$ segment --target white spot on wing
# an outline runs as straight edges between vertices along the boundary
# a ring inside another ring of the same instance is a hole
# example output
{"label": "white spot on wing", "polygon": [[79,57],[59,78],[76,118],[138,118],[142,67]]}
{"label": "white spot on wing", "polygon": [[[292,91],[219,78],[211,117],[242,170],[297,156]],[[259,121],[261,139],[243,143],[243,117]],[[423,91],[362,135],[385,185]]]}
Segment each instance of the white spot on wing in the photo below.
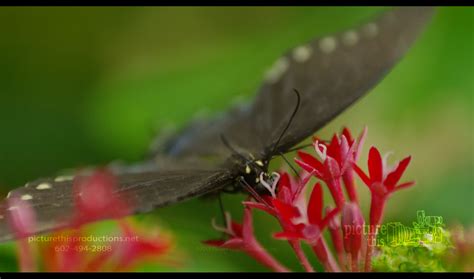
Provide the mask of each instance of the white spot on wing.
{"label": "white spot on wing", "polygon": [[0,215],[0,220],[5,218],[4,217],[3,215]]}
{"label": "white spot on wing", "polygon": [[25,200],[24,201],[33,199],[33,196],[29,195],[30,194],[26,194],[21,196],[21,200]]}
{"label": "white spot on wing", "polygon": [[59,176],[55,178],[54,181],[57,182],[71,181],[73,178],[73,176]]}
{"label": "white spot on wing", "polygon": [[358,34],[354,31],[350,30],[350,31],[345,32],[342,37],[342,40],[344,44],[348,46],[352,46],[356,44],[358,44],[357,43],[359,39]]}
{"label": "white spot on wing", "polygon": [[307,61],[310,57],[312,53],[312,50],[310,46],[306,45],[302,46],[300,46],[294,49],[292,53],[293,58],[296,62],[301,63],[303,63]]}
{"label": "white spot on wing", "polygon": [[36,186],[37,191],[38,190],[42,190],[51,189],[52,187],[53,186],[49,183],[46,182],[42,183]]}
{"label": "white spot on wing", "polygon": [[363,32],[366,36],[371,37],[375,37],[378,33],[378,27],[376,23],[371,22],[371,23],[366,24],[363,28]]}
{"label": "white spot on wing", "polygon": [[278,81],[288,68],[289,64],[289,62],[287,58],[283,56],[284,57],[279,58],[270,69],[270,70],[266,72],[265,77],[266,80],[271,83],[275,83]]}
{"label": "white spot on wing", "polygon": [[321,51],[327,54],[332,52],[333,51],[334,51],[337,45],[335,38],[331,37],[327,37],[320,40],[319,44]]}

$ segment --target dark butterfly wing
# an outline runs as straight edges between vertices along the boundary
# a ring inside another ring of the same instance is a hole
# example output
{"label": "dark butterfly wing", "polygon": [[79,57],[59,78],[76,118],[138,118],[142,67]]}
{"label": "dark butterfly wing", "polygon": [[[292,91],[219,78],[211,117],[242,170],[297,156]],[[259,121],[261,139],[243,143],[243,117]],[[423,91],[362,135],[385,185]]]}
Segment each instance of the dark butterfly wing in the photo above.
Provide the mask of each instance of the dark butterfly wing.
{"label": "dark butterfly wing", "polygon": [[[267,135],[267,140],[264,144],[266,156],[271,150],[280,133],[286,124],[292,112],[290,104],[295,104],[295,96],[292,91],[293,87],[301,93],[301,105],[291,125],[279,143],[278,150],[283,151],[287,150],[309,136],[339,114],[378,83],[402,57],[418,36],[425,24],[432,14],[432,8],[404,7],[387,12],[381,17],[358,28],[322,38],[296,48],[284,55],[277,63],[277,68],[281,73],[276,77],[270,75],[262,87],[255,105],[256,115],[256,122],[260,125],[258,130],[261,136]],[[281,69],[280,64],[287,66]],[[287,111],[282,110],[287,107]]]}
{"label": "dark butterfly wing", "polygon": [[259,157],[268,158],[277,139],[288,122],[296,101],[293,89],[297,89],[301,95],[301,105],[291,125],[280,142],[277,150],[283,152],[300,142],[323,126],[377,84],[390,70],[408,49],[432,14],[432,7],[401,7],[384,13],[375,20],[343,32],[317,39],[288,51],[285,55],[278,59],[268,73],[254,103],[244,109],[236,109],[224,117],[211,122],[189,127],[184,133],[176,138],[169,145],[167,152],[174,155],[187,156],[193,154],[207,154],[229,152],[220,139],[220,134],[224,134],[234,145],[249,151]]}
{"label": "dark butterfly wing", "polygon": [[[134,169],[127,171],[123,168],[117,175],[118,185],[115,192],[116,197],[129,201],[134,213],[142,213],[151,211],[155,208],[160,207],[217,190],[233,182],[233,178],[230,173],[222,169],[207,170],[197,169],[181,170],[149,171],[145,172]],[[71,226],[70,221],[74,213],[74,195],[79,194],[73,192],[73,182],[67,177],[58,177],[54,179],[42,179],[29,183],[24,187],[16,189],[9,193],[6,199],[0,203],[0,242],[15,238],[7,220],[11,210],[8,200],[15,196],[27,201],[35,213],[36,217],[35,233],[40,233],[64,227]]]}

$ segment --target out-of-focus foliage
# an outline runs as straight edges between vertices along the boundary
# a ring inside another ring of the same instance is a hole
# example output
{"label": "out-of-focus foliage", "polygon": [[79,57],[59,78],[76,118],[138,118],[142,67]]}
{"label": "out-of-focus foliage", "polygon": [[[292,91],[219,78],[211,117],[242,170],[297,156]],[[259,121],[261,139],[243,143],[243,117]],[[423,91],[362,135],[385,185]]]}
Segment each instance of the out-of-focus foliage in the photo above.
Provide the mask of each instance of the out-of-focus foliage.
{"label": "out-of-focus foliage", "polygon": [[[175,125],[181,127],[200,111],[212,113],[227,109],[238,95],[250,100],[257,87],[264,71],[283,51],[311,38],[347,27],[376,13],[381,8],[277,7],[228,8],[100,7],[67,8],[63,7],[25,8],[1,7],[0,12],[0,110],[0,193],[5,194],[10,189],[32,179],[55,174],[58,170],[87,165],[103,164],[116,159],[135,161],[143,157],[155,132],[166,126]],[[394,198],[388,204],[386,220],[409,221],[418,209],[426,210],[426,214],[443,216],[446,223],[474,224],[472,204],[473,192],[473,139],[474,8],[439,8],[433,20],[418,42],[401,62],[378,87],[322,130],[319,135],[324,138],[339,130],[342,124],[359,131],[366,123],[370,128],[366,147],[375,143],[385,152],[396,149],[395,160],[408,153],[414,156],[406,179],[416,179],[418,185]],[[181,270],[218,271],[264,270],[253,261],[238,253],[209,251],[199,242],[216,236],[210,227],[210,217],[219,216],[217,201],[199,199],[158,210],[153,214],[139,216],[174,233],[178,248],[186,255],[186,263]],[[285,243],[262,237],[261,242],[292,269],[300,269]],[[1,244],[0,249],[0,270],[17,270],[11,244]],[[256,230],[264,236],[278,229],[275,222],[256,214]],[[225,196],[224,201],[227,210],[239,213],[242,196]],[[142,270],[163,270],[155,265],[148,265]]]}
{"label": "out-of-focus foliage", "polygon": [[451,243],[449,231],[443,230],[443,236],[446,240],[442,242],[425,245],[413,246],[396,246],[398,247],[384,246],[380,247],[379,254],[375,259],[373,264],[376,271],[391,272],[395,272],[399,271],[404,272],[438,272],[449,271],[443,258],[447,253],[452,252],[450,249],[454,248]]}

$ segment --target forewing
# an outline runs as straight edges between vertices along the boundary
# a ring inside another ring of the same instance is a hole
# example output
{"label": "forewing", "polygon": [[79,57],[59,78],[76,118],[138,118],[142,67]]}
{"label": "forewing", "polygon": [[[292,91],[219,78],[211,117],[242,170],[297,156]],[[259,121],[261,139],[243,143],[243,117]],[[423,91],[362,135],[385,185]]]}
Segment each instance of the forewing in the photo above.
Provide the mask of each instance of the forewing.
{"label": "forewing", "polygon": [[163,152],[175,156],[203,155],[229,153],[229,149],[222,143],[220,136],[224,135],[230,143],[250,152],[259,157],[267,158],[272,155],[273,146],[287,123],[296,103],[294,89],[299,90],[301,97],[301,105],[291,125],[279,144],[277,150],[284,152],[321,128],[378,83],[400,59],[414,41],[431,15],[433,8],[427,7],[401,7],[384,13],[376,19],[349,30],[328,36],[319,38],[290,50],[276,62],[268,72],[253,104],[249,106],[237,108],[213,121],[194,124],[168,142]]}
{"label": "forewing", "polygon": [[[114,196],[125,201],[132,209],[132,213],[147,213],[155,208],[171,204],[217,190],[233,182],[230,173],[223,169],[207,170],[195,169],[139,172],[135,169],[131,171],[126,171],[122,168],[122,172],[117,174],[118,186],[114,192]],[[17,197],[28,203],[36,214],[36,224],[33,233],[40,233],[70,226],[75,213],[74,196],[80,194],[73,191],[73,180],[63,177],[59,177],[55,179],[42,179],[29,183],[24,187],[13,190],[0,204],[0,241],[5,241],[14,238],[13,233],[8,222],[12,209],[8,201],[13,197]]]}
{"label": "forewing", "polygon": [[298,90],[301,96],[301,104],[293,121],[278,146],[278,151],[286,151],[321,128],[376,85],[387,74],[406,52],[415,40],[432,14],[432,8],[426,7],[401,7],[385,12],[374,20],[363,24],[358,27],[325,37],[319,38],[290,50],[275,63],[260,90],[253,110],[258,126],[259,136],[269,139],[264,143],[264,157],[272,155],[273,145],[288,122],[296,101],[294,89]]}

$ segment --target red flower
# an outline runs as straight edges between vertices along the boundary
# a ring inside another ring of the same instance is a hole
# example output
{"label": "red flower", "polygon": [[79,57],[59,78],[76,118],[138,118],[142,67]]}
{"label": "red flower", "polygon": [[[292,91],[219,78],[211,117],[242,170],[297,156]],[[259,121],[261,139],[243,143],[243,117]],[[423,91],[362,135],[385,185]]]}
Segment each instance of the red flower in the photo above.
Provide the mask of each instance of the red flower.
{"label": "red flower", "polygon": [[[304,240],[310,244],[320,260],[324,263],[327,270],[338,270],[336,266],[328,255],[327,248],[321,236],[322,230],[326,227],[328,222],[339,210],[334,208],[324,219],[322,215],[323,199],[321,186],[318,182],[314,187],[310,198],[308,202],[303,194],[303,192],[312,174],[302,174],[301,179],[297,180],[292,179],[287,173],[282,173],[278,181],[273,178],[272,188],[270,192],[272,196],[265,198],[266,204],[258,202],[244,202],[248,206],[263,210],[277,218],[284,231],[274,235],[279,239],[287,239],[294,250],[301,263],[308,272],[313,270],[302,250],[299,241]],[[265,187],[270,187],[266,181],[261,178]]]}
{"label": "red flower", "polygon": [[368,240],[365,264],[365,271],[367,272],[371,270],[371,259],[373,246],[375,245],[378,227],[382,222],[383,214],[386,202],[389,196],[394,192],[414,185],[413,181],[400,184],[398,182],[405,171],[411,159],[411,155],[405,158],[392,168],[387,166],[386,160],[388,153],[383,160],[379,151],[376,147],[371,147],[369,152],[368,165],[369,176],[364,173],[356,164],[353,164],[355,170],[362,180],[369,188],[371,192],[370,221]]}
{"label": "red flower", "polygon": [[[286,224],[282,226],[285,231],[275,234],[276,238],[288,239],[289,241],[304,240],[310,244],[318,258],[328,271],[338,271],[339,269],[331,254],[328,253],[327,245],[322,237],[322,232],[328,224],[328,223],[339,211],[337,208],[331,211],[323,219],[323,195],[321,185],[317,182],[313,188],[306,210],[302,212],[295,206],[285,203],[277,199],[272,200],[275,207],[281,223]],[[292,230],[285,230],[288,227],[292,227]]]}
{"label": "red flower", "polygon": [[371,226],[378,225],[380,224],[383,213],[383,209],[386,199],[394,192],[414,185],[414,181],[398,184],[401,177],[405,171],[411,159],[411,156],[406,157],[393,168],[387,167],[386,160],[387,156],[383,160],[378,149],[374,147],[370,147],[368,163],[369,177],[355,164],[353,165],[356,172],[371,191],[372,199],[370,217],[370,222]]}
{"label": "red flower", "polygon": [[208,240],[203,243],[207,245],[243,251],[244,252],[259,262],[275,271],[284,272],[289,270],[281,264],[268,253],[261,245],[255,237],[253,228],[251,207],[245,206],[244,212],[243,223],[242,225],[231,220],[230,215],[226,212],[226,228],[221,228],[213,224],[216,230],[223,232],[230,238],[227,240]]}
{"label": "red flower", "polygon": [[78,226],[98,220],[105,219],[117,219],[129,215],[132,209],[128,201],[122,198],[117,197],[115,191],[117,186],[117,182],[115,177],[108,169],[96,170],[91,176],[76,176],[73,185],[74,191],[75,213],[72,223],[74,226]]}
{"label": "red flower", "polygon": [[300,159],[295,159],[295,162],[305,170],[315,175],[326,183],[335,201],[338,208],[341,209],[344,203],[344,197],[341,186],[340,180],[342,177],[351,200],[357,202],[357,196],[354,185],[352,175],[352,164],[358,157],[367,129],[364,129],[359,139],[358,143],[353,139],[348,129],[345,127],[341,136],[335,134],[329,144],[319,140],[318,138],[314,138],[313,143],[316,152],[320,158],[320,160],[305,152],[299,150],[298,154]]}
{"label": "red flower", "polygon": [[[268,185],[263,178],[263,175],[260,179],[268,187],[273,187],[270,192],[273,196],[267,196],[261,197],[266,203],[247,201],[243,203],[252,208],[256,208],[265,211],[279,220],[280,224],[285,232],[290,234],[295,233],[302,228],[296,219],[307,220],[306,214],[307,208],[305,196],[302,193],[312,175],[304,174],[305,173],[300,174],[301,179],[296,180],[285,172],[277,175],[272,174],[280,179],[273,179],[272,186]],[[310,272],[314,271],[306,256],[305,256],[298,239],[288,239],[288,241],[305,270]],[[292,220],[293,216],[296,220]],[[305,213],[304,215],[300,213]]]}
{"label": "red flower", "polygon": [[313,188],[306,210],[302,212],[295,206],[281,201],[277,199],[273,199],[273,203],[278,215],[287,227],[293,227],[295,230],[285,231],[274,235],[279,238],[283,238],[292,239],[292,238],[303,239],[309,243],[314,245],[320,238],[320,233],[327,225],[330,219],[334,217],[338,213],[338,209],[335,209],[328,213],[328,215],[323,218],[322,214],[323,208],[323,198],[322,189],[320,183],[316,183]]}

